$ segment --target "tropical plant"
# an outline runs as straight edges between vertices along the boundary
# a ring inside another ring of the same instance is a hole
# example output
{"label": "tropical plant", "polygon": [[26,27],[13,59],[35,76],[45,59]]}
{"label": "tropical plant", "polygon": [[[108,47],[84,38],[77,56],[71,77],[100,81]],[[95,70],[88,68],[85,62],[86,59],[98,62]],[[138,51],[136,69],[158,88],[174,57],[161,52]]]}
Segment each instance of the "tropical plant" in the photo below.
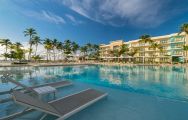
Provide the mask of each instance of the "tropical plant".
{"label": "tropical plant", "polygon": [[[62,42],[58,42],[56,46],[56,48],[60,54],[61,56],[62,59],[63,49],[63,43]],[[59,55],[57,56],[59,57]],[[60,58],[58,58],[58,59],[59,59]]]}
{"label": "tropical plant", "polygon": [[49,60],[50,56],[50,49],[51,51],[53,47],[52,42],[49,38],[46,38],[43,43],[44,47],[46,50],[46,54],[47,62]]}
{"label": "tropical plant", "polygon": [[143,35],[139,37],[140,41],[138,42],[150,43],[154,42],[151,40],[151,36],[146,34],[147,35]]}
{"label": "tropical plant", "polygon": [[65,55],[66,59],[70,53],[71,55],[71,49],[72,51],[71,46],[71,41],[69,40],[65,40],[63,44],[63,49],[64,53],[66,56]]}
{"label": "tropical plant", "polygon": [[124,44],[123,44],[120,49],[119,54],[120,56],[124,54],[128,54],[127,53],[129,50],[128,45]]}
{"label": "tropical plant", "polygon": [[93,46],[91,43],[87,43],[86,45],[87,49],[87,54],[89,55],[91,53],[93,49],[92,50]]}
{"label": "tropical plant", "polygon": [[37,56],[32,56],[32,60],[33,59],[36,61],[38,61],[42,59],[43,58],[39,55],[35,55]]}
{"label": "tropical plant", "polygon": [[19,42],[17,42],[13,45],[15,45],[15,49],[21,49],[22,46],[23,48],[23,45]]}
{"label": "tropical plant", "polygon": [[180,35],[182,32],[186,32],[184,33],[188,34],[188,23],[185,23],[181,25],[179,33]]}
{"label": "tropical plant", "polygon": [[[188,46],[186,45],[183,46],[184,56],[187,56]],[[186,62],[187,62],[187,61],[186,60]]]}
{"label": "tropical plant", "polygon": [[11,44],[11,41],[8,39],[4,39],[0,41],[1,46],[5,46],[5,52],[3,56],[5,57],[5,60],[7,60],[8,55],[7,50],[8,52],[8,48]]}
{"label": "tropical plant", "polygon": [[9,58],[14,59],[16,59],[20,61],[25,58],[25,51],[22,47],[24,46],[19,42],[16,42],[14,45],[13,51],[10,52],[9,57]]}
{"label": "tropical plant", "polygon": [[95,44],[91,47],[93,48],[92,58],[96,59],[97,61],[99,58],[100,54],[99,50],[99,46]]}
{"label": "tropical plant", "polygon": [[[159,49],[161,52],[162,48],[161,45],[155,42],[153,42],[151,45],[150,48],[152,48],[154,50],[154,52],[152,52],[152,57],[153,57],[153,60],[155,60],[155,57],[156,57],[156,49]],[[154,62],[154,61],[153,62]]]}
{"label": "tropical plant", "polygon": [[31,58],[32,46],[34,44],[33,39],[33,38],[37,33],[35,29],[31,28],[27,28],[24,32],[25,37],[26,36],[29,36],[29,46],[30,44],[29,51],[28,60],[32,59]]}
{"label": "tropical plant", "polygon": [[79,46],[76,42],[72,42],[72,51],[75,55],[76,52],[79,48]]}
{"label": "tropical plant", "polygon": [[[181,25],[180,28],[178,35],[179,35],[183,32],[187,33],[185,34],[188,35],[188,23],[185,23]],[[187,46],[185,41],[183,48],[184,52],[184,58],[186,56],[187,58],[188,45]],[[187,61],[187,60],[186,59],[186,61]]]}
{"label": "tropical plant", "polygon": [[58,41],[57,39],[54,39],[50,42],[52,42],[52,46],[53,52],[54,62],[56,59],[56,55],[55,51],[57,47]]}
{"label": "tropical plant", "polygon": [[136,56],[134,55],[139,51],[135,48],[132,48],[132,50],[131,48],[127,54],[132,57]]}
{"label": "tropical plant", "polygon": [[81,48],[80,46],[80,51],[82,54],[82,60],[86,58],[85,57],[87,56],[87,50],[88,50],[87,46],[82,46]]}
{"label": "tropical plant", "polygon": [[39,36],[34,36],[32,41],[35,46],[35,56],[37,56],[37,51],[39,43],[40,44],[42,44],[41,40],[42,41]]}

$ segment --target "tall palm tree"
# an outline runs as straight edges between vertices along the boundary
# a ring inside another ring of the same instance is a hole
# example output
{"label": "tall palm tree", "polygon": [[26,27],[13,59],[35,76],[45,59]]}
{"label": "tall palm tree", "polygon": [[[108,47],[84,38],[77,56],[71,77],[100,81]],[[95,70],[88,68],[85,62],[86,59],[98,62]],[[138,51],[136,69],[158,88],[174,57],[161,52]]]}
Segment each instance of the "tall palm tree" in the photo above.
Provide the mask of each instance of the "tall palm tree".
{"label": "tall palm tree", "polygon": [[72,51],[75,55],[76,52],[79,48],[79,46],[76,42],[72,42]]}
{"label": "tall palm tree", "polygon": [[87,43],[86,45],[87,49],[87,53],[89,57],[90,55],[91,54],[93,49],[92,50],[93,46],[91,43]]}
{"label": "tall palm tree", "polygon": [[[140,40],[138,41],[142,43],[147,43],[152,44],[153,41],[152,40],[150,35],[146,34],[139,37]],[[143,64],[145,61],[145,57],[144,55],[143,58]],[[144,50],[144,54],[145,56],[145,51]]]}
{"label": "tall palm tree", "polygon": [[[63,47],[63,43],[62,42],[58,42],[56,46],[56,48],[59,52],[60,55],[61,53],[61,57],[62,59]],[[57,56],[59,57],[59,55]],[[58,59],[59,59],[60,58],[58,58]]]}
{"label": "tall palm tree", "polygon": [[8,52],[7,54],[8,48],[11,44],[11,41],[8,39],[4,39],[0,41],[1,46],[5,46],[5,50],[4,57],[5,55],[5,60],[7,60],[7,56]]}
{"label": "tall palm tree", "polygon": [[83,53],[82,60],[85,59],[87,51],[88,51],[88,47],[87,46],[84,46],[80,47],[80,52]]}
{"label": "tall palm tree", "polygon": [[46,53],[47,60],[48,62],[50,55],[49,57],[50,54],[49,53],[52,48],[53,48],[52,43],[52,41],[48,38],[46,38],[43,43],[44,44],[44,48],[47,50]]}
{"label": "tall palm tree", "polygon": [[56,56],[55,53],[56,55],[55,51],[58,43],[58,40],[57,39],[53,39],[52,44],[53,53],[54,61],[56,60]]}
{"label": "tall palm tree", "polygon": [[34,46],[35,44],[35,56],[37,56],[37,51],[39,43],[40,44],[42,44],[41,40],[42,41],[39,36],[34,36],[32,41],[33,41]]}
{"label": "tall palm tree", "polygon": [[[188,46],[184,45],[183,47],[184,55],[185,56],[187,56]],[[186,59],[185,62],[187,62]]]}
{"label": "tall palm tree", "polygon": [[71,55],[71,41],[69,40],[65,40],[63,44],[63,49],[64,53],[66,56],[64,57],[67,57],[70,53]]}
{"label": "tall palm tree", "polygon": [[99,49],[99,45],[93,44],[92,46],[93,48],[93,52],[94,50],[93,54],[93,58],[94,58],[98,60],[100,55]]}
{"label": "tall palm tree", "polygon": [[151,48],[155,51],[155,52],[151,52],[154,54],[152,55],[154,60],[155,61],[156,54],[156,49],[159,49],[161,52],[161,45],[157,43],[153,42],[150,47]]}
{"label": "tall palm tree", "polygon": [[33,41],[32,41],[34,36],[37,34],[36,30],[32,28],[27,28],[24,32],[25,37],[26,36],[29,36],[29,43],[30,47],[29,48],[30,50],[29,51],[28,60],[32,59],[31,58],[31,54],[32,50],[30,49],[32,49]]}
{"label": "tall palm tree", "polygon": [[[119,52],[119,57],[122,55],[127,55],[127,53],[129,50],[128,46],[125,44],[123,44],[120,49]],[[119,60],[118,59],[118,61],[119,61]]]}
{"label": "tall palm tree", "polygon": [[[187,37],[188,33],[188,23],[185,23],[181,25],[180,28],[178,35],[179,35],[183,32],[185,32]],[[188,45],[187,46],[185,41],[183,48],[184,52],[184,58],[186,56],[187,58]],[[186,55],[185,53],[186,51]],[[187,61],[187,60],[186,59],[186,61]]]}

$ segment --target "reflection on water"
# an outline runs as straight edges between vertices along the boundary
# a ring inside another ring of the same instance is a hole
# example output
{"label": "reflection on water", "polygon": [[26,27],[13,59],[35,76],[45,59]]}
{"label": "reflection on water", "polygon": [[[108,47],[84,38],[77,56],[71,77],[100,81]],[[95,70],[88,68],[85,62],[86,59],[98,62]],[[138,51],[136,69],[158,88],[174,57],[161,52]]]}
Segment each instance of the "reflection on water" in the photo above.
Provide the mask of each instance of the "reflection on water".
{"label": "reflection on water", "polygon": [[[188,72],[188,68],[182,67],[173,67],[151,66],[109,66],[95,65],[91,66],[67,66],[45,67],[15,67],[9,68],[11,67],[0,68],[0,77],[4,71],[13,72],[14,79],[23,83],[30,86],[46,83],[58,81],[65,79],[82,82],[85,82],[98,85],[127,90],[137,92],[166,97],[176,99],[188,99],[188,80],[187,76]],[[1,79],[0,91],[7,90],[14,86],[10,83],[5,83]]]}

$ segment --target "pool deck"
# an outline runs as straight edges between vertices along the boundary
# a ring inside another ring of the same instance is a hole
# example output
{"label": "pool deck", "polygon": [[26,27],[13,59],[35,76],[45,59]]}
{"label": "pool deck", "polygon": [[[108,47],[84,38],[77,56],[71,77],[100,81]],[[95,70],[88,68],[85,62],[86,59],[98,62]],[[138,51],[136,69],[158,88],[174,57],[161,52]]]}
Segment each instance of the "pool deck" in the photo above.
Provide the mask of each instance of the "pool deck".
{"label": "pool deck", "polygon": [[28,67],[26,66],[30,67],[28,66],[35,67],[42,67],[57,66],[65,66],[80,65],[99,65],[114,66],[171,66],[184,67],[188,67],[188,64],[141,64],[125,63],[111,63],[105,62],[107,63],[103,62],[74,62],[66,63],[60,62],[56,62],[40,63],[36,63],[20,64],[12,64],[9,62],[10,63],[2,62],[0,63],[0,67],[18,67],[23,66]]}

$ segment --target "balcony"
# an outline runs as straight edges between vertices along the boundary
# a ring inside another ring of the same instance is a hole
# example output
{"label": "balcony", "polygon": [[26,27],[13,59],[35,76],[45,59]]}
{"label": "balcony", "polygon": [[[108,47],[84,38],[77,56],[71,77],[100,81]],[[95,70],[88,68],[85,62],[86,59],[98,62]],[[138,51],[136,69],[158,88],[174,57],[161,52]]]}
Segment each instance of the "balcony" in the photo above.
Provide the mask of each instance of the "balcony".
{"label": "balcony", "polygon": [[172,43],[184,43],[185,42],[184,37],[173,37],[171,38],[170,38],[169,42]]}

